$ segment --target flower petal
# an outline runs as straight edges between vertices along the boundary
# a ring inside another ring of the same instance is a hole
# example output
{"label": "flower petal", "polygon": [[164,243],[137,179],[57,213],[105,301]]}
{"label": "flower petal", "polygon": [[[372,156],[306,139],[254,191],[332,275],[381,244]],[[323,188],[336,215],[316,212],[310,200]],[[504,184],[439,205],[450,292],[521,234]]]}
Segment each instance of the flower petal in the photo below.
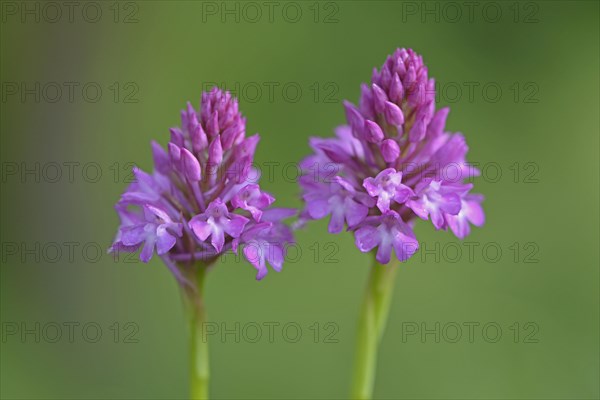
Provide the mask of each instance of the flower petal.
{"label": "flower petal", "polygon": [[240,236],[245,226],[249,221],[249,219],[239,215],[235,214],[231,214],[230,217],[232,219],[222,222],[224,231],[229,235],[235,238]]}
{"label": "flower petal", "polygon": [[212,226],[205,221],[201,219],[201,215],[197,215],[190,220],[188,224],[189,227],[198,238],[200,241],[204,241],[210,236],[212,232]]}
{"label": "flower petal", "polygon": [[333,207],[332,210],[330,219],[328,227],[328,232],[334,234],[342,232],[344,227],[344,209],[341,207]]}
{"label": "flower petal", "polygon": [[146,232],[144,228],[145,225],[138,225],[131,227],[127,228],[123,228],[121,232],[121,242],[126,246],[131,246],[136,245],[142,242],[146,239]]}
{"label": "flower petal", "polygon": [[145,242],[144,246],[141,252],[140,253],[140,259],[145,263],[149,262],[153,255],[155,242],[156,242],[156,238],[154,237],[148,237]]}
{"label": "flower petal", "polygon": [[376,228],[371,226],[364,226],[355,231],[355,243],[358,248],[361,252],[369,252],[379,244],[380,238]]}

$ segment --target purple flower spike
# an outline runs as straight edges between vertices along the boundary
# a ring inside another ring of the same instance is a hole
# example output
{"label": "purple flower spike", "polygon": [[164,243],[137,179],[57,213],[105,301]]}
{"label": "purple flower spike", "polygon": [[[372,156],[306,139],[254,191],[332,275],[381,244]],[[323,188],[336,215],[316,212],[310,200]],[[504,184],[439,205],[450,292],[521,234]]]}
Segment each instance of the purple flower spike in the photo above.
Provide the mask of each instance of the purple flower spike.
{"label": "purple flower spike", "polygon": [[358,107],[345,100],[344,105],[347,124],[337,128],[335,138],[312,138],[310,143],[314,153],[300,163],[304,173],[300,180],[305,209],[301,214],[301,225],[307,219],[319,219],[330,216],[329,233],[338,233],[346,228],[354,231],[357,246],[362,252],[377,249],[376,254],[378,262],[388,263],[393,248],[398,259],[404,261],[414,254],[418,247],[412,229],[413,223],[417,218],[430,219],[436,229],[449,229],[461,239],[470,234],[470,224],[482,227],[485,218],[481,205],[482,197],[470,193],[472,185],[463,182],[479,173],[466,162],[467,145],[462,135],[447,132],[445,127],[449,109],[443,108],[436,111],[434,79],[430,79],[422,58],[411,49],[399,49],[385,61],[379,70],[375,69],[370,83],[362,85]]}
{"label": "purple flower spike", "polygon": [[[281,222],[296,210],[270,208],[275,198],[261,190],[251,167],[259,136],[245,137],[246,122],[239,111],[237,100],[228,93],[215,88],[202,94],[201,111],[196,111],[190,103],[181,113],[181,127],[170,128],[170,139],[166,150],[153,140],[152,148],[155,170],[152,175],[135,168],[134,172],[136,179],[123,194],[115,207],[122,222],[110,251],[134,252],[141,248],[140,259],[145,262],[150,261],[155,249],[179,280],[188,279],[193,269],[187,267],[198,260],[211,265],[219,255],[260,239],[269,240],[270,249],[282,249],[284,245],[293,241],[291,231]],[[274,256],[269,255],[263,258],[279,271],[283,263],[282,252],[278,250]],[[261,279],[267,271],[261,266]],[[286,232],[282,237],[275,232]]]}

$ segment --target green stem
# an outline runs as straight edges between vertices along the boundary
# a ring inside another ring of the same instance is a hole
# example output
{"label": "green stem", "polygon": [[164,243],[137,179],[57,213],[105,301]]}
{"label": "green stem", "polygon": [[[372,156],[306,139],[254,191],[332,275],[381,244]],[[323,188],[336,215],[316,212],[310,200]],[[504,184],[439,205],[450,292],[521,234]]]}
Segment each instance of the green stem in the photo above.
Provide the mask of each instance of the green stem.
{"label": "green stem", "polygon": [[188,301],[188,314],[190,333],[190,399],[208,399],[209,373],[209,351],[207,338],[204,332],[205,324],[207,317],[204,299],[204,280],[206,272],[206,266],[200,263],[197,267],[197,283],[195,292],[187,292],[186,297]]}
{"label": "green stem", "polygon": [[392,261],[387,265],[383,265],[374,260],[369,276],[360,314],[357,335],[355,366],[352,389],[351,398],[364,400],[372,398],[373,389],[375,377],[378,345],[384,332],[394,285],[394,280],[398,265],[398,261]]}

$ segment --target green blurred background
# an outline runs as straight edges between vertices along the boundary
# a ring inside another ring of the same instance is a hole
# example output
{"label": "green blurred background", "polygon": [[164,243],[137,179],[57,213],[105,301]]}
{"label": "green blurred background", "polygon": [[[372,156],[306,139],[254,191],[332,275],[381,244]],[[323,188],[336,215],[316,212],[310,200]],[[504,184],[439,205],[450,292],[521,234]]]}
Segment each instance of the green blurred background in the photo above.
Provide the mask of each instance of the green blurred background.
{"label": "green blurred background", "polygon": [[[109,245],[119,222],[112,207],[126,185],[128,162],[151,169],[150,139],[165,143],[187,99],[197,105],[203,86],[212,81],[238,91],[242,111],[248,119],[248,132],[262,134],[255,161],[260,165],[274,162],[273,175],[261,181],[282,206],[300,206],[293,164],[309,153],[308,136],[330,136],[334,127],[345,120],[341,100],[358,101],[359,87],[396,47],[411,47],[422,54],[441,90],[440,105],[451,105],[448,129],[465,133],[470,147],[469,160],[488,166],[475,189],[485,195],[486,227],[474,230],[467,241],[476,246],[471,259],[465,244],[423,222],[417,224],[417,236],[428,249],[400,267],[387,331],[381,345],[375,393],[376,398],[599,398],[599,9],[597,1],[480,2],[471,15],[467,4],[458,2],[461,18],[443,2],[356,1],[275,3],[271,19],[263,2],[140,1],[79,3],[70,22],[67,4],[58,1],[62,17],[42,2],[2,2],[1,47],[1,245],[1,398],[185,398],[187,394],[186,325],[176,282],[156,257],[148,265],[118,261],[96,251]],[[256,283],[253,267],[230,258],[208,275],[207,300],[211,320],[232,329],[239,323],[242,338],[211,336],[212,398],[342,398],[347,396],[351,373],[356,320],[370,259],[355,248],[351,234],[328,235],[323,220],[296,233],[301,256]],[[296,331],[281,332],[285,323],[297,323],[303,330],[297,343],[289,343]],[[434,330],[439,322],[439,335],[407,335],[408,326]],[[263,326],[263,337],[253,344],[253,322]],[[270,344],[265,323],[279,323]],[[40,174],[19,175],[23,167],[34,168],[37,161]],[[22,89],[33,88],[40,82],[39,101]],[[64,163],[78,162],[71,182]],[[78,323],[71,342],[65,323]],[[55,163],[61,165],[62,176],[53,183]],[[465,323],[477,323],[471,341]],[[97,343],[91,343],[97,325],[103,329]],[[66,82],[78,83],[70,100]],[[37,328],[41,340],[21,330]],[[78,243],[71,259],[67,250],[70,242]],[[503,330],[496,343],[491,343],[497,326]],[[453,344],[456,323],[463,335]],[[57,323],[63,335],[53,344]],[[55,82],[64,89],[56,102]],[[91,102],[99,85],[103,97]]]}

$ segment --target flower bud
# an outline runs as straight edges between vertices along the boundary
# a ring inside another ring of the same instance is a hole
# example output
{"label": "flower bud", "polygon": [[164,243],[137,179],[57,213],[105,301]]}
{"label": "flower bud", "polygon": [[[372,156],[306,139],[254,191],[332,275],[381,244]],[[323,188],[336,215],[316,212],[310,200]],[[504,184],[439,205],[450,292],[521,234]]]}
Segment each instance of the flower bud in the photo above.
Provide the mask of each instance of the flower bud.
{"label": "flower bud", "polygon": [[383,113],[384,107],[387,100],[387,96],[383,90],[378,85],[374,84],[372,84],[373,96],[373,101],[375,112],[380,114]]}
{"label": "flower bud", "polygon": [[384,137],[384,133],[378,124],[370,120],[365,120],[364,131],[366,140],[372,143],[378,143],[382,141]]}
{"label": "flower bud", "polygon": [[197,158],[188,150],[185,148],[181,148],[181,158],[183,162],[183,166],[186,178],[193,182],[201,180],[201,168]]}
{"label": "flower bud", "polygon": [[402,84],[398,75],[399,74],[394,74],[390,85],[389,96],[390,100],[396,103],[400,104],[403,98],[404,94],[404,88]]}
{"label": "flower bud", "polygon": [[356,137],[362,137],[363,130],[364,126],[364,119],[358,110],[351,103],[344,101],[344,106],[346,114],[346,118],[349,124],[352,128],[353,132]]}
{"label": "flower bud", "polygon": [[382,155],[384,159],[387,163],[391,163],[397,160],[400,154],[400,149],[397,142],[392,139],[386,139],[381,143],[380,150]]}
{"label": "flower bud", "polygon": [[219,135],[217,135],[210,144],[209,149],[209,163],[213,165],[218,165],[222,162],[223,156],[223,150],[221,145],[221,141]]}
{"label": "flower bud", "polygon": [[397,105],[389,101],[385,103],[384,114],[387,123],[396,126],[404,124],[404,116],[402,111]]}

